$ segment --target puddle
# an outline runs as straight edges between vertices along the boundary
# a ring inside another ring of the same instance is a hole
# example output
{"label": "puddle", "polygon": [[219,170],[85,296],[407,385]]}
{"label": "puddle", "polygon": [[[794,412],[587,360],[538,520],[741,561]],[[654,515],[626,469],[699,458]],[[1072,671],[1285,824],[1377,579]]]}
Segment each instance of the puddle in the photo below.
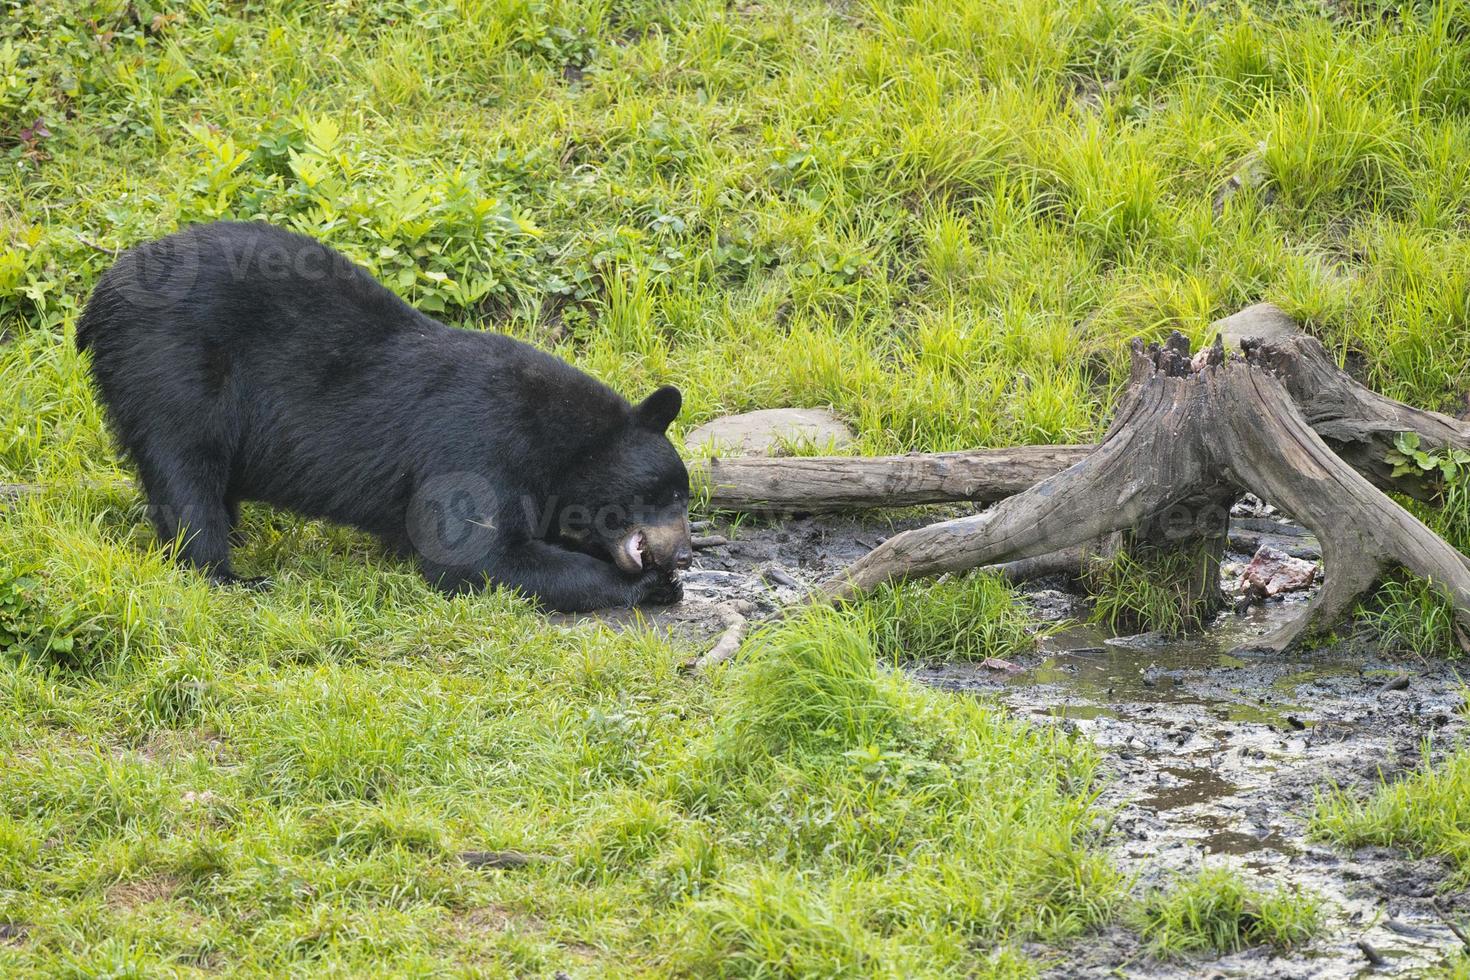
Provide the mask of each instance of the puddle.
{"label": "puddle", "polygon": [[[1395,662],[1358,643],[1284,657],[1243,651],[1249,642],[1299,613],[1300,599],[1254,606],[1245,616],[1225,615],[1204,635],[1180,639],[1155,636],[1109,637],[1086,625],[1070,625],[1047,636],[1017,674],[963,664],[925,665],[910,672],[923,682],[996,700],[1018,715],[1083,735],[1103,752],[1106,783],[1097,808],[1112,817],[1106,840],[1115,861],[1142,889],[1205,862],[1232,867],[1270,887],[1299,886],[1321,894],[1330,908],[1325,934],[1303,950],[1281,957],[1261,949],[1179,964],[1153,963],[1139,948],[1137,936],[1118,925],[1061,950],[1040,946],[1031,950],[1061,977],[1295,977],[1333,980],[1364,975],[1420,975],[1459,947],[1436,904],[1470,920],[1470,894],[1438,892],[1448,868],[1377,847],[1344,854],[1306,838],[1306,824],[1318,793],[1332,782],[1358,792],[1420,764],[1426,740],[1437,758],[1459,734],[1462,686],[1449,665]],[[725,626],[720,606],[739,601],[757,616],[799,599],[804,589],[840,569],[893,532],[966,511],[956,509],[881,523],[850,518],[792,520],[778,526],[715,527],[729,543],[700,551],[686,581],[686,601],[666,610],[598,614],[601,622],[643,621],[706,643]],[[1039,619],[1063,620],[1080,615],[1076,596],[1032,585],[1027,593]],[[1258,520],[1239,531],[1311,554],[1315,541],[1277,523]],[[1388,965],[1371,969],[1357,941],[1370,942]],[[1382,691],[1389,676],[1410,674],[1406,689]]]}

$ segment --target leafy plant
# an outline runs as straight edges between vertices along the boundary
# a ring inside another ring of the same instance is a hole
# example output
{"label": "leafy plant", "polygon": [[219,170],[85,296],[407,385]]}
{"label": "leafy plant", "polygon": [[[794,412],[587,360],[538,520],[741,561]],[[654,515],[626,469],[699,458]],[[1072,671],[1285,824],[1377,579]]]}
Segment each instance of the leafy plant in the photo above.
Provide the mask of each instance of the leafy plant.
{"label": "leafy plant", "polygon": [[1426,474],[1438,471],[1439,478],[1447,484],[1460,482],[1462,470],[1470,463],[1470,452],[1452,447],[1447,447],[1433,451],[1422,449],[1419,434],[1412,432],[1402,432],[1396,436],[1394,446],[1385,456],[1385,461],[1393,465],[1392,476],[1399,477],[1415,473]]}
{"label": "leafy plant", "polygon": [[[1421,658],[1438,657],[1457,659],[1470,647],[1470,641],[1457,624],[1452,603],[1427,581],[1399,573],[1383,582],[1372,597],[1359,604],[1355,612],[1356,621],[1369,627],[1385,647],[1396,652]],[[1399,501],[1453,546],[1463,551],[1470,546],[1470,453],[1456,448],[1424,449],[1416,432],[1399,433],[1385,460],[1393,465],[1393,476],[1421,475],[1429,482],[1435,496],[1431,504],[1405,499]]]}
{"label": "leafy plant", "polygon": [[53,605],[45,604],[42,577],[36,570],[0,565],[0,654],[22,661],[43,661],[78,667],[86,665],[102,639],[102,632],[77,603],[69,602]]}

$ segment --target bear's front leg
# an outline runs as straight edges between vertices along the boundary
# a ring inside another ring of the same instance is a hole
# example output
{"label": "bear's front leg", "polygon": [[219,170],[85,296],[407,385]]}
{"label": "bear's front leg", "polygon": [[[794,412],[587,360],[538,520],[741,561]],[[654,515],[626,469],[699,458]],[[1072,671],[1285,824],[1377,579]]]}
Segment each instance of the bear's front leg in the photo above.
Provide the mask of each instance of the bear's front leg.
{"label": "bear's front leg", "polygon": [[471,566],[452,567],[421,559],[421,569],[431,584],[451,594],[475,590],[489,585],[515,589],[538,600],[543,607],[558,612],[584,612],[598,609],[648,604],[671,604],[682,600],[682,585],[673,574],[656,570],[629,577],[610,562],[537,539],[529,539],[496,551]]}

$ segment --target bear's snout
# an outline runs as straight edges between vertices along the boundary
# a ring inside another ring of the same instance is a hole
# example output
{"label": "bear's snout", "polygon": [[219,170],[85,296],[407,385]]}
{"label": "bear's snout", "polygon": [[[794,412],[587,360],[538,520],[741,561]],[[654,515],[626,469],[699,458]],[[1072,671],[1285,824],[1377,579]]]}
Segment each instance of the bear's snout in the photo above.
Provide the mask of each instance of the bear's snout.
{"label": "bear's snout", "polygon": [[615,563],[625,572],[632,574],[658,569],[669,572],[690,567],[694,555],[687,517],[681,516],[676,520],[641,524],[629,530],[612,550]]}
{"label": "bear's snout", "polygon": [[646,525],[643,529],[647,552],[648,563],[664,571],[688,568],[692,562],[693,552],[689,524],[686,516],[681,515],[678,519],[655,524]]}

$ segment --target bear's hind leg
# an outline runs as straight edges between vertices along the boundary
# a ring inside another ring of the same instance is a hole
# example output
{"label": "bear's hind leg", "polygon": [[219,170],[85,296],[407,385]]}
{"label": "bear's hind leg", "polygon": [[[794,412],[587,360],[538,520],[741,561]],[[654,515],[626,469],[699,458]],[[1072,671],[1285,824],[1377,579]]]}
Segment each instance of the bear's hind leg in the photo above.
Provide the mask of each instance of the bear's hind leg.
{"label": "bear's hind leg", "polygon": [[226,469],[220,462],[198,453],[166,453],[153,451],[138,454],[138,463],[148,502],[149,516],[161,541],[173,550],[176,560],[204,572],[216,583],[240,582],[230,567],[230,536],[233,524],[232,511],[225,498]]}

